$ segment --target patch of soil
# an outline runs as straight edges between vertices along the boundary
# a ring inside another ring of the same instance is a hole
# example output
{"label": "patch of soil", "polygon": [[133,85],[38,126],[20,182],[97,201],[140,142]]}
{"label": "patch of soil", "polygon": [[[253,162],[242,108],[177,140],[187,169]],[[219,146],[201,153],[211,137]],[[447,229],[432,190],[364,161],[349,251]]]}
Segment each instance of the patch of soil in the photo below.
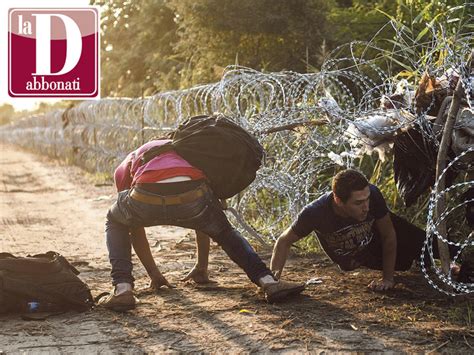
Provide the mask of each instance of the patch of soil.
{"label": "patch of soil", "polygon": [[[156,293],[147,289],[148,279],[138,260],[134,258],[137,295],[142,301],[134,311],[118,313],[97,308],[85,313],[70,312],[50,317],[44,321],[24,321],[17,315],[0,316],[0,353],[29,351],[94,353],[103,352],[258,352],[382,351],[472,353],[474,348],[474,331],[472,327],[472,300],[447,298],[431,288],[417,269],[398,274],[398,284],[395,290],[384,293],[369,292],[366,285],[380,273],[364,269],[343,273],[324,256],[294,257],[289,260],[284,278],[302,282],[316,277],[323,282],[310,285],[303,294],[284,303],[266,304],[257,289],[217,246],[211,246],[210,275],[218,284],[202,285],[179,281],[195,263],[194,232],[180,228],[164,226],[146,229],[154,256],[168,280],[176,285],[177,289],[163,289]],[[110,290],[109,265],[103,232],[105,215],[115,196],[113,186],[95,186],[80,169],[63,165],[9,146],[2,146],[0,181],[0,250],[23,255],[55,250],[62,254],[81,271],[80,277],[91,287],[94,295]],[[270,252],[258,251],[268,263]]]}

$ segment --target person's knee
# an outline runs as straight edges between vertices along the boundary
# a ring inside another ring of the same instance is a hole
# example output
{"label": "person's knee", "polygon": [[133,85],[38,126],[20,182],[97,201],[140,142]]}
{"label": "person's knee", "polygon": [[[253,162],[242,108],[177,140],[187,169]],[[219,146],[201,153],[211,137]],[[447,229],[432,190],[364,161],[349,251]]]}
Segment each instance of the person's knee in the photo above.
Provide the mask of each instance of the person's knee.
{"label": "person's knee", "polygon": [[209,223],[206,224],[205,228],[202,229],[202,231],[210,236],[213,240],[219,244],[223,243],[227,239],[231,237],[235,230],[226,217],[222,211],[216,211],[212,209],[207,217]]}
{"label": "person's knee", "polygon": [[212,240],[222,247],[227,244],[231,239],[232,241],[232,229],[233,229],[230,225],[229,227],[225,226],[219,226],[221,227],[217,228],[208,229],[205,233],[209,235]]}

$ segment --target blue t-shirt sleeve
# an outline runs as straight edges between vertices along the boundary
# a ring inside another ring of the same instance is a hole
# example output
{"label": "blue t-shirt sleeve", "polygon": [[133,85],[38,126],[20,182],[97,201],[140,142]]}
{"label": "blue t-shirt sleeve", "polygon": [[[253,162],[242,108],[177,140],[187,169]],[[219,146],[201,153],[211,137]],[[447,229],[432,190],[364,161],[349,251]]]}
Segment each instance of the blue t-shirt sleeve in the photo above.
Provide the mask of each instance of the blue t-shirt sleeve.
{"label": "blue t-shirt sleeve", "polygon": [[321,221],[322,214],[322,210],[321,205],[319,200],[316,200],[304,207],[295,220],[291,226],[291,228],[296,235],[301,238],[305,237],[315,230],[316,230],[318,226],[318,222]]}
{"label": "blue t-shirt sleeve", "polygon": [[371,207],[370,208],[375,219],[379,219],[384,217],[389,211],[388,206],[387,208],[386,202],[382,194],[379,189],[375,186],[374,185],[370,185],[370,189],[371,193],[370,200]]}

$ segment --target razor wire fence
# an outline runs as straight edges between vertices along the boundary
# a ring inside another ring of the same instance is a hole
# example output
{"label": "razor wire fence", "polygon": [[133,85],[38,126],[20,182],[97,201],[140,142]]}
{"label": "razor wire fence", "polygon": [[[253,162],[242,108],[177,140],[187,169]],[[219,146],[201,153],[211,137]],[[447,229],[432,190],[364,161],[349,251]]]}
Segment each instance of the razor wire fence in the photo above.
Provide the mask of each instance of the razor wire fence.
{"label": "razor wire fence", "polygon": [[[128,153],[150,139],[163,136],[175,129],[179,123],[190,116],[220,112],[256,135],[266,150],[267,156],[252,185],[230,201],[230,205],[241,213],[249,224],[270,241],[289,225],[303,207],[329,189],[329,181],[338,167],[354,167],[362,156],[376,150],[380,159],[385,159],[385,152],[390,151],[394,137],[411,129],[418,131],[425,140],[439,147],[439,121],[428,113],[435,103],[435,97],[420,111],[415,104],[413,83],[397,79],[382,68],[381,62],[388,59],[385,55],[374,59],[365,59],[354,56],[327,59],[319,72],[303,74],[292,72],[266,73],[238,66],[228,67],[219,82],[187,89],[161,93],[145,98],[109,98],[93,101],[84,101],[72,107],[26,118],[0,129],[2,140],[76,164],[90,171],[110,174]],[[471,146],[460,150],[446,170],[455,170],[466,178],[456,180],[447,190],[431,193],[427,211],[427,238],[424,249],[433,257],[432,242],[437,239],[460,248],[453,261],[457,260],[465,249],[474,247],[473,231],[465,224],[465,217],[459,212],[474,201],[463,197],[468,190],[474,188],[472,176],[474,151]],[[459,42],[456,52],[446,44],[448,56],[443,65],[434,66],[434,60],[416,68],[420,73],[427,70],[439,77],[454,69],[464,88],[466,109],[471,111],[471,119],[457,124],[456,129],[474,129],[472,96],[473,73],[466,63],[471,50],[468,43]],[[424,271],[433,286],[448,294],[474,292],[474,284],[458,283],[449,275],[444,275],[435,267],[432,274],[423,266]],[[452,226],[459,226],[454,243],[448,235],[440,235],[436,231],[441,220],[446,221]],[[440,195],[450,194],[450,202],[437,220],[433,212]],[[356,47],[365,50],[370,44],[358,42],[349,44],[351,52],[357,52]],[[393,94],[398,94],[397,103],[384,108],[384,103],[392,103]]]}

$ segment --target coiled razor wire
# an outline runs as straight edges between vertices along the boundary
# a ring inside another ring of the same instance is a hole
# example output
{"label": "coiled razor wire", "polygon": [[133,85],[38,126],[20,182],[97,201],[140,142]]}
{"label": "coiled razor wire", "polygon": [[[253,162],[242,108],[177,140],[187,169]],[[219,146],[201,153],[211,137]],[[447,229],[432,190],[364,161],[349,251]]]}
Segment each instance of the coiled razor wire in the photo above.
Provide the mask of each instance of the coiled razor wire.
{"label": "coiled razor wire", "polygon": [[[474,188],[474,181],[468,181],[455,184],[441,191],[437,192],[438,184],[445,176],[448,171],[460,160],[465,156],[470,155],[474,155],[474,147],[470,147],[450,162],[440,175],[434,186],[430,196],[428,211],[427,230],[427,237],[423,246],[420,261],[422,271],[429,284],[439,291],[447,295],[454,296],[465,293],[470,293],[474,292],[474,283],[464,283],[456,281],[450,271],[448,275],[444,274],[441,268],[436,266],[433,254],[433,242],[439,240],[458,249],[452,261],[454,263],[457,261],[463,251],[468,247],[474,247],[474,230],[468,231],[468,235],[462,238],[458,238],[458,242],[452,241],[445,235],[441,235],[438,230],[438,226],[457,210],[470,203],[474,203],[474,199],[467,199],[460,203],[456,203],[451,207],[446,206],[445,210],[441,212],[437,221],[434,217],[436,202],[443,195],[453,197],[458,196],[468,188]],[[431,270],[434,270],[434,275],[428,272],[425,262],[425,255],[428,251],[431,265]],[[470,159],[468,169],[474,169],[474,159]],[[451,290],[439,287],[438,283],[442,283],[443,287],[449,286]],[[458,201],[455,197],[453,200]]]}
{"label": "coiled razor wire", "polygon": [[[76,164],[90,171],[110,174],[130,150],[153,138],[162,137],[175,129],[180,122],[193,115],[221,112],[243,127],[254,133],[266,149],[267,158],[251,186],[230,201],[230,205],[241,213],[245,219],[268,240],[273,240],[297,215],[304,206],[328,190],[333,173],[338,166],[351,167],[364,154],[378,149],[380,158],[384,150],[390,149],[386,143],[397,134],[410,128],[419,130],[425,139],[439,145],[438,136],[433,130],[432,118],[426,114],[431,106],[417,114],[409,95],[402,108],[387,111],[380,108],[379,100],[394,93],[397,82],[379,66],[380,60],[387,60],[388,55],[369,60],[353,56],[343,58],[332,57],[324,63],[320,72],[303,74],[293,72],[263,73],[252,69],[236,66],[227,67],[220,82],[186,89],[161,93],[145,98],[108,98],[95,101],[85,101],[65,110],[58,110],[23,119],[0,129],[2,140]],[[433,207],[441,195],[463,190],[473,185],[473,181],[457,182],[444,191],[432,193],[428,210],[427,237],[423,250],[434,261],[432,243],[437,238],[460,249],[452,262],[458,259],[462,250],[473,245],[472,232],[454,242],[436,232],[440,222],[449,218],[459,218],[455,213],[471,201],[460,201],[460,193],[454,194],[450,201],[459,201],[455,206],[445,210],[437,220],[433,214]],[[432,286],[449,295],[474,292],[472,285],[454,281],[451,275],[446,276],[434,266],[435,281],[422,261],[422,271]],[[459,40],[456,53],[441,40],[431,46],[445,46],[448,57],[445,66],[437,67],[435,74],[442,74],[455,64],[459,68],[465,67],[471,46]],[[472,77],[461,75],[468,107],[472,108]],[[452,168],[472,170],[472,164],[459,164],[460,157],[473,153],[471,149],[454,159],[445,170]],[[349,46],[351,53],[376,48],[369,43],[353,42]],[[255,237],[252,233],[246,233],[246,237]],[[426,68],[418,68],[420,74]],[[342,48],[332,53],[343,52]]]}

